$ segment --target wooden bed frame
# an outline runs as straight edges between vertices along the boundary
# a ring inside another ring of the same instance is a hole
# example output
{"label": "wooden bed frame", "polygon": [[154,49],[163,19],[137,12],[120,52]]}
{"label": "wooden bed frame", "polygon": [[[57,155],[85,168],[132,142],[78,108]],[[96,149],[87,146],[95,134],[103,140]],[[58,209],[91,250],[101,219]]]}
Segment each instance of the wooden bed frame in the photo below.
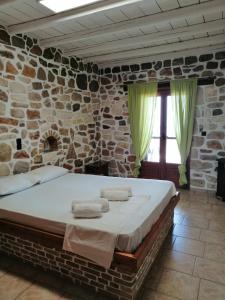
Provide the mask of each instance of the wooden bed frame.
{"label": "wooden bed frame", "polygon": [[[171,198],[170,202],[168,204],[141,244],[134,253],[130,253],[115,251],[112,265],[110,269],[112,273],[119,273],[115,276],[122,278],[126,275],[123,274],[131,275],[134,281],[134,275],[137,277],[138,272],[142,272],[140,270],[146,262],[146,258],[155,247],[154,256],[156,256],[163,241],[169,230],[172,225],[172,219],[175,207],[180,197],[179,192],[177,192],[175,196]],[[1,236],[6,239],[10,237],[15,239],[15,242],[28,241],[33,245],[26,248],[33,247],[35,245],[40,245],[46,249],[54,249],[54,251],[62,252],[69,259],[68,257],[76,256],[79,260],[83,258],[62,250],[64,236],[59,234],[55,234],[6,220],[0,218],[0,251],[7,252],[21,257],[25,260],[22,254],[18,253],[10,246],[12,249],[7,250],[7,243],[2,246]],[[119,293],[124,295],[117,295],[117,299],[135,299],[137,287],[135,287],[135,292],[132,292],[134,296],[130,296],[126,298],[126,294],[132,295],[127,291]],[[95,270],[96,269],[103,272],[103,268],[99,266],[95,265]],[[115,289],[111,288],[110,293],[114,295],[116,294]],[[87,265],[94,265],[94,264],[87,260]],[[72,258],[73,263],[76,258]],[[169,219],[171,223],[167,223]],[[8,245],[12,244],[8,241]],[[125,283],[121,283],[122,287]],[[101,287],[97,288],[101,291]],[[24,252],[26,247],[24,245]],[[151,258],[151,264],[153,262]],[[149,266],[150,262],[148,262]]]}

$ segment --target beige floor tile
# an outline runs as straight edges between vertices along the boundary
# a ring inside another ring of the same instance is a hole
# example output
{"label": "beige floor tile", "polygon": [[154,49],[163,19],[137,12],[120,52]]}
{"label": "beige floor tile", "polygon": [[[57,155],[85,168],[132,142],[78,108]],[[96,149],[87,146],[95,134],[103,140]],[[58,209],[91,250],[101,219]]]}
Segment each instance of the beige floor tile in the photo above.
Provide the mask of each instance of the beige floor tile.
{"label": "beige floor tile", "polygon": [[216,283],[204,280],[201,280],[200,285],[199,296],[198,300],[224,300],[225,298],[225,285],[217,284]]}
{"label": "beige floor tile", "polygon": [[225,205],[213,205],[212,209],[213,209],[214,212],[217,212],[221,214],[225,214]]}
{"label": "beige floor tile", "polygon": [[174,214],[174,224],[181,224],[184,218],[184,216],[179,214]]}
{"label": "beige floor tile", "polygon": [[198,196],[195,196],[195,193],[193,193],[189,191],[188,196],[185,198],[188,199],[190,202],[191,204],[192,202],[195,203],[207,204],[208,202],[208,196],[206,195],[202,195],[201,191]]}
{"label": "beige floor tile", "polygon": [[211,243],[215,243],[223,245],[225,245],[225,233],[218,232],[214,231],[206,230],[202,230],[200,236],[200,240],[206,242]]}
{"label": "beige floor tile", "polygon": [[178,236],[185,237],[192,239],[194,239],[198,240],[200,236],[200,230],[201,229],[192,227],[176,224],[173,230],[173,234]]}
{"label": "beige floor tile", "polygon": [[[210,204],[210,200],[212,204],[225,207],[225,201],[221,200],[223,199],[215,198],[216,197],[212,198],[209,198],[209,201],[208,201]],[[214,198],[214,202],[213,204],[213,200]]]}
{"label": "beige floor tile", "polygon": [[193,275],[204,279],[209,280],[220,283],[225,284],[225,264],[216,262],[214,261],[203,258],[196,258],[196,261]]}
{"label": "beige floor tile", "polygon": [[37,285],[34,284],[23,292],[17,299],[20,300],[59,300],[62,298],[62,294],[61,294],[57,291],[52,290],[49,288],[45,288],[41,286]]}
{"label": "beige floor tile", "polygon": [[212,209],[212,205],[207,203],[198,202],[194,201],[193,200],[190,204],[190,208],[194,208],[199,210],[200,209],[202,211],[211,211]]}
{"label": "beige floor tile", "polygon": [[223,232],[225,232],[225,218],[218,218],[210,220],[209,226],[209,230]]}
{"label": "beige floor tile", "polygon": [[172,249],[174,243],[176,238],[177,237],[171,234],[173,233],[169,233],[162,246],[162,248],[168,249]]}
{"label": "beige floor tile", "polygon": [[185,216],[183,220],[182,225],[194,227],[205,229],[208,229],[209,225],[209,220],[205,218],[197,217]]}
{"label": "beige floor tile", "polygon": [[141,299],[142,300],[177,300],[174,298],[161,293],[153,291],[146,289],[145,289],[144,293]]}
{"label": "beige floor tile", "polygon": [[6,274],[0,278],[0,293],[1,297],[0,299],[5,300],[11,300],[15,299],[18,295],[28,288],[31,284],[29,281],[15,275],[10,274]]}
{"label": "beige floor tile", "polygon": [[208,259],[214,260],[216,261],[225,263],[225,245],[212,244],[208,244],[207,242],[205,249],[204,257]]}
{"label": "beige floor tile", "polygon": [[158,286],[157,290],[169,296],[184,300],[197,300],[199,284],[199,279],[183,273],[167,270],[166,269],[163,273]]}
{"label": "beige floor tile", "polygon": [[[150,270],[145,281],[144,286],[149,289],[154,290],[156,289],[160,279],[162,275],[163,270],[162,266],[158,264],[154,264]],[[161,257],[160,260],[161,262]]]}
{"label": "beige floor tile", "polygon": [[207,218],[213,220],[211,219],[215,219],[215,220],[219,218],[222,219],[220,218],[225,218],[225,213],[222,209],[222,211],[220,210],[216,211],[214,210],[213,212],[213,210],[210,212],[206,212],[206,216]]}
{"label": "beige floor tile", "polygon": [[175,214],[179,214],[184,216],[189,210],[189,208],[190,204],[188,203],[189,204],[183,203],[178,203],[174,210]]}
{"label": "beige floor tile", "polygon": [[204,202],[206,203],[208,199],[208,195],[207,191],[197,190],[190,190],[189,193],[189,199],[190,199],[196,202]]}
{"label": "beige floor tile", "polygon": [[203,256],[205,246],[203,242],[195,240],[185,238],[181,237],[177,237],[173,245],[173,249],[177,251],[183,252],[189,254],[199,256]]}
{"label": "beige floor tile", "polygon": [[195,260],[195,256],[175,251],[167,251],[166,253],[162,255],[161,262],[164,267],[168,269],[173,269],[171,270],[179,271],[185,273],[192,274],[194,269]]}
{"label": "beige floor tile", "polygon": [[205,215],[212,214],[212,212],[208,211],[205,212],[200,209],[194,208],[186,208],[186,210],[183,214],[185,215],[183,216],[187,216],[195,218],[204,218],[207,216]]}

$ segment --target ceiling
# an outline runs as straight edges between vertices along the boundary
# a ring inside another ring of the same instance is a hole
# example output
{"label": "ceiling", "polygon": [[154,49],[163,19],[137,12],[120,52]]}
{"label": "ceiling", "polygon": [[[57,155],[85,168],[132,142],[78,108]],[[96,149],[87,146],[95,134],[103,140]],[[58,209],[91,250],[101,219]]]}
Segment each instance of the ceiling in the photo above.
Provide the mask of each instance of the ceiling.
{"label": "ceiling", "polygon": [[[75,55],[89,61],[93,61],[102,65],[117,64],[127,62],[133,62],[156,57],[172,55],[186,51],[197,51],[211,49],[218,49],[225,48],[225,0],[145,0],[81,17],[74,17],[71,13],[70,18],[64,19],[58,14],[52,17],[53,12],[43,6],[36,0],[0,0],[0,24],[6,26],[10,33],[26,33],[38,39],[43,47],[48,47],[52,46],[62,49],[66,56]],[[107,0],[102,2],[113,1]]]}

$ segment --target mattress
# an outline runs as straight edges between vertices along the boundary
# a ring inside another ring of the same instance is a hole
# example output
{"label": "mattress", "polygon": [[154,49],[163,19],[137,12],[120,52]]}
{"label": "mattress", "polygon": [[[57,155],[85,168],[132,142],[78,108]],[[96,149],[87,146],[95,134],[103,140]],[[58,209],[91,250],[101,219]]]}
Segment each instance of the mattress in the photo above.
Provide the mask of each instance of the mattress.
{"label": "mattress", "polygon": [[[117,233],[118,237],[116,245],[116,249],[127,252],[133,252],[140,244],[176,192],[173,182],[165,181],[145,179],[123,178],[76,174],[67,174],[48,182],[34,186],[18,193],[0,198],[0,218],[6,220],[15,222],[57,234],[64,235],[67,224],[72,224],[99,230],[104,227],[104,230],[110,229],[119,222],[123,225]],[[92,199],[99,197],[101,188],[117,186],[120,185],[131,186],[133,192],[134,198],[138,199],[138,196],[149,195],[150,197],[145,204],[131,201],[119,202],[110,202],[110,209],[108,213],[104,213],[102,217],[97,219],[75,219],[71,212],[71,202],[75,199]]]}

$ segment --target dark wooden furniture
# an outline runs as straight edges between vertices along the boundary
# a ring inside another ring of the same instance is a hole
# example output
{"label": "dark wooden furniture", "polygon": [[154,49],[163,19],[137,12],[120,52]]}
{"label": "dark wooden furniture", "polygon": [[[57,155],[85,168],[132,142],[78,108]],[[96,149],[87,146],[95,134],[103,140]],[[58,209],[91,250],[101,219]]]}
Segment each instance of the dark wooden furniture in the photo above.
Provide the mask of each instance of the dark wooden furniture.
{"label": "dark wooden furniture", "polygon": [[103,162],[99,161],[91,164],[86,165],[85,168],[85,172],[86,174],[101,175],[108,176],[109,174],[108,167],[109,163],[107,162]]}
{"label": "dark wooden furniture", "polygon": [[216,196],[222,198],[224,202],[225,200],[225,158],[222,158],[218,159],[218,167],[217,184],[217,189]]}

